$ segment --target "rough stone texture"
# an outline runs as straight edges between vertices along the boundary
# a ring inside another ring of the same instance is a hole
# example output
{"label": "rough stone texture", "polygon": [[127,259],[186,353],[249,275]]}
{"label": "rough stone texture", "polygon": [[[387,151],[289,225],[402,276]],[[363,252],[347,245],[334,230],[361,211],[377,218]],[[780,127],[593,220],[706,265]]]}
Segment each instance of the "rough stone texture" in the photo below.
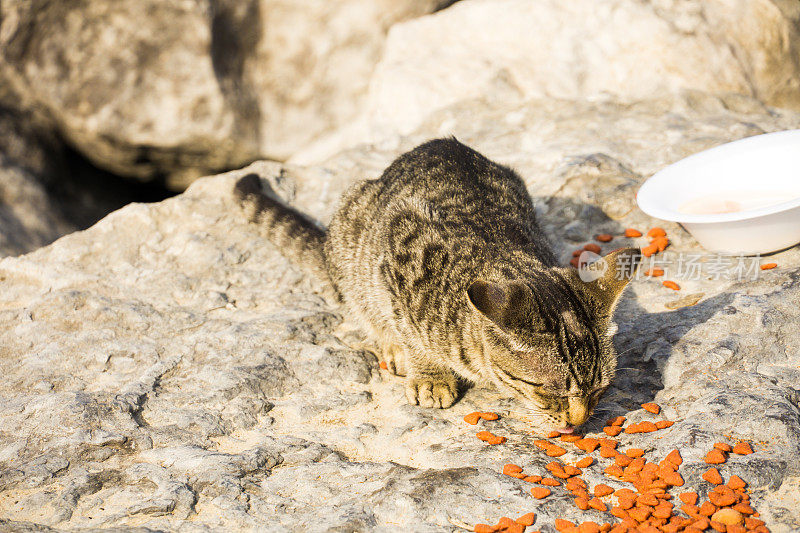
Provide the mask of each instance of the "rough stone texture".
{"label": "rough stone texture", "polygon": [[316,162],[356,142],[378,142],[388,135],[414,132],[430,113],[464,100],[480,97],[503,102],[541,98],[637,100],[691,89],[716,94],[731,93],[750,96],[772,106],[800,109],[800,4],[790,0],[746,0],[731,2],[668,0],[559,1],[497,0],[464,1],[436,14],[396,24],[389,33],[386,48],[372,78],[367,103],[360,119],[332,136],[321,139],[291,158],[296,163]]}
{"label": "rough stone texture", "polygon": [[[644,230],[656,223],[632,207],[634,188],[656,168],[704,148],[755,133],[800,126],[800,114],[765,108],[752,99],[690,94],[629,104],[549,100],[510,103],[482,100],[464,101],[432,115],[410,137],[393,137],[380,146],[354,148],[319,166],[304,168],[265,163],[194,183],[185,194],[158,204],[125,206],[85,232],[75,233],[25,257],[0,259],[0,372],[0,525],[0,529],[145,528],[188,531],[258,529],[264,531],[449,531],[531,511],[538,515],[535,527],[550,533],[554,518],[609,520],[611,515],[578,510],[560,488],[547,500],[533,501],[527,484],[499,473],[503,463],[514,462],[538,474],[550,460],[537,449],[515,403],[488,389],[472,389],[449,411],[406,406],[401,382],[379,370],[372,354],[350,348],[360,337],[337,308],[324,301],[319,283],[285,260],[263,235],[237,218],[230,192],[236,177],[256,171],[299,208],[327,221],[341,189],[353,180],[374,175],[393,157],[422,138],[449,133],[520,171],[536,198],[544,224],[565,261],[571,249],[600,232],[617,233],[631,226]],[[672,311],[665,306],[680,296],[650,279],[636,280],[618,309],[620,374],[585,431],[596,432],[608,416],[625,414],[630,422],[651,418],[638,405],[654,399],[676,425],[651,435],[620,435],[621,446],[636,445],[657,461],[675,446],[682,450],[686,485],[705,493],[702,458],[713,442],[741,438],[753,441],[755,454],[733,457],[720,469],[725,477],[737,473],[751,484],[752,502],[775,533],[800,529],[800,354],[798,300],[800,296],[800,252],[796,247],[771,258],[780,265],[751,282],[722,279],[679,280],[685,294],[705,293],[697,304]],[[503,446],[488,446],[475,438],[477,428],[463,423],[462,415],[477,410],[497,410],[504,418],[482,426],[509,439]],[[675,224],[665,224],[675,252],[700,252],[693,240]],[[592,485],[605,479],[596,465],[582,476]]]}
{"label": "rough stone texture", "polygon": [[0,256],[21,254],[50,243],[62,235],[77,230],[78,226],[65,217],[52,195],[46,188],[41,176],[57,172],[51,156],[58,145],[57,140],[28,125],[26,116],[0,106]]}
{"label": "rough stone texture", "polygon": [[197,2],[153,0],[120,3],[112,0],[70,0],[65,2],[10,0],[0,6],[0,77],[14,105],[36,109],[41,120],[59,130],[67,140],[98,165],[123,175],[145,178],[170,173],[176,187],[212,169],[232,168],[258,156],[282,159],[303,144],[351,119],[363,96],[389,26],[396,21],[424,14],[448,3],[435,0],[349,0],[342,2],[279,0],[202,0]]}

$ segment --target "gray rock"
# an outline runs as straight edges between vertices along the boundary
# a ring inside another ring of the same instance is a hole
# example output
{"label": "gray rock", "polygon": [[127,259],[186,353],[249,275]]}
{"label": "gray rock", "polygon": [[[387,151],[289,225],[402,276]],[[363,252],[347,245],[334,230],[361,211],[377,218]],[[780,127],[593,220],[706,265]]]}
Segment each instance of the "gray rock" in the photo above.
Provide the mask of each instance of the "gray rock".
{"label": "gray rock", "polygon": [[360,106],[386,34],[392,23],[431,12],[449,3],[435,0],[351,0],[337,3],[272,0],[204,0],[196,2],[145,0],[123,4],[110,0],[84,0],[69,2],[10,0],[0,7],[0,70],[5,103],[36,111],[40,121],[58,130],[96,165],[119,174],[146,179],[167,173],[176,189],[212,170],[235,167],[260,156],[283,159],[307,142],[349,121]]}
{"label": "gray rock", "polygon": [[312,163],[358,142],[378,142],[395,133],[411,134],[434,112],[468,99],[480,98],[497,102],[544,98],[634,101],[688,90],[753,97],[771,106],[800,109],[800,29],[800,10],[795,3],[784,0],[749,0],[733,3],[708,2],[613,0],[599,5],[591,0],[564,2],[529,2],[525,0],[485,0],[459,3],[442,12],[395,25],[389,35],[384,52],[372,78],[366,107],[359,119],[337,134],[340,138],[325,138],[292,158],[297,163]]}
{"label": "gray rock", "polygon": [[[9,530],[92,529],[318,531],[451,531],[532,511],[538,515],[535,527],[552,532],[553,519],[608,521],[610,514],[577,509],[561,487],[545,500],[533,500],[529,484],[500,474],[508,461],[540,474],[551,459],[540,452],[517,404],[489,389],[471,389],[448,411],[407,406],[400,380],[380,370],[373,355],[355,347],[360,335],[340,309],[326,302],[321,284],[282,257],[260,232],[239,219],[230,194],[234,181],[248,172],[259,173],[296,206],[326,221],[341,190],[355,179],[376,174],[394,155],[449,125],[459,138],[521,172],[535,197],[545,228],[567,260],[574,235],[589,240],[599,227],[617,234],[630,225],[645,230],[657,222],[633,209],[626,213],[613,198],[630,194],[647,174],[689,153],[749,134],[800,126],[800,114],[744,105],[726,108],[719,97],[694,93],[632,104],[536,100],[525,103],[466,101],[429,117],[423,129],[386,145],[354,147],[318,167],[295,167],[266,162],[195,182],[184,194],[160,203],[128,205],[85,231],[74,233],[23,257],[0,259],[3,294],[0,312],[0,505],[1,527]],[[641,447],[653,461],[677,447],[683,453],[685,486],[706,494],[703,457],[715,441],[751,440],[755,454],[731,457],[721,468],[722,476],[739,475],[750,483],[752,502],[774,532],[800,529],[800,411],[798,407],[800,252],[795,248],[773,256],[780,268],[759,273],[758,280],[676,278],[687,294],[706,293],[696,305],[667,310],[677,295],[652,278],[636,279],[617,310],[619,374],[584,431],[598,433],[609,416],[625,415],[629,422],[654,419],[639,404],[656,400],[673,426],[653,434],[620,434],[620,447]],[[677,225],[666,225],[674,253],[702,251]],[[461,418],[474,410],[499,412],[502,420],[469,426]],[[474,437],[481,428],[509,438],[503,446],[488,446]],[[582,474],[590,486],[609,481],[602,473],[605,459]],[[577,235],[565,233],[571,217],[583,222]],[[566,462],[579,458],[570,446]],[[616,236],[609,248],[628,242]]]}

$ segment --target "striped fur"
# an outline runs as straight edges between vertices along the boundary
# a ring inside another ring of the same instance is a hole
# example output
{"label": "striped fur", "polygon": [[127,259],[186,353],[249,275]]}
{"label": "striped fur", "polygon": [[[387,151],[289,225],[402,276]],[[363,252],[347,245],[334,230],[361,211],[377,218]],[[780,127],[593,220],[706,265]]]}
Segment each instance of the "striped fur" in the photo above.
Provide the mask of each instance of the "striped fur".
{"label": "striped fur", "polygon": [[457,397],[459,377],[468,382],[490,384],[521,400],[521,414],[541,428],[565,428],[583,423],[614,375],[616,360],[611,341],[611,313],[631,274],[617,268],[616,258],[629,258],[635,265],[638,255],[635,249],[620,250],[604,260],[611,266],[599,280],[584,284],[574,270],[560,267],[536,221],[533,203],[522,180],[515,172],[491,161],[452,138],[428,142],[394,160],[379,179],[362,181],[346,191],[326,233],[289,208],[246,191],[239,196],[254,201],[258,220],[274,229],[274,240],[308,265],[324,269],[351,315],[373,334],[390,369],[406,378],[406,392],[409,402],[430,407],[449,407]]}

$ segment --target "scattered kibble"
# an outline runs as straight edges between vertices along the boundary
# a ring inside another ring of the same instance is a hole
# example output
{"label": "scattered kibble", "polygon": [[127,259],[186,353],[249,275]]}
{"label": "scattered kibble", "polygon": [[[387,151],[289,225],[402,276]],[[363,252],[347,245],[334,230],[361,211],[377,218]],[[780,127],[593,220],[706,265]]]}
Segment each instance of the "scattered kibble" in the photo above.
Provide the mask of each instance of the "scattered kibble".
{"label": "scattered kibble", "polygon": [[487,431],[481,431],[476,434],[477,438],[481,440],[486,442],[491,445],[503,444],[507,440],[506,437],[497,436]]}
{"label": "scattered kibble", "polygon": [[724,452],[717,448],[714,448],[708,452],[703,460],[708,464],[723,464],[726,460],[726,456]]}
{"label": "scattered kibble", "polygon": [[680,287],[676,282],[669,280],[668,281],[664,281],[663,280],[662,285],[670,289],[675,290],[680,290]]}
{"label": "scattered kibble", "polygon": [[[619,481],[631,483],[636,490],[617,489],[601,482],[590,488],[580,475],[595,463],[595,458],[587,455],[567,464],[556,459],[544,466],[553,476],[525,475],[522,467],[513,463],[502,465],[503,474],[536,484],[530,491],[534,498],[543,499],[551,495],[553,490],[568,491],[577,509],[607,512],[622,521],[616,525],[586,521],[579,523],[560,518],[555,523],[556,529],[563,533],[626,533],[634,531],[645,533],[701,533],[711,528],[721,533],[770,533],[750,503],[750,497],[745,491],[747,483],[737,475],[731,475],[726,484],[717,468],[709,468],[701,477],[713,486],[703,502],[696,491],[680,492],[674,504],[669,489],[685,485],[679,470],[684,461],[678,449],[671,450],[659,463],[651,463],[646,458],[645,449],[633,447],[617,450],[619,442],[612,438],[585,437],[553,431],[547,437],[556,440],[535,439],[533,444],[551,457],[559,457],[568,451],[557,444],[571,445],[589,455],[599,448],[599,456],[613,460],[602,468],[605,475]],[[647,433],[670,427],[675,422],[665,420],[631,423],[624,427],[626,417],[611,417],[603,431],[616,435],[623,430],[626,434]],[[514,520],[504,516],[496,525],[476,524],[474,532],[521,533],[536,520],[533,512]],[[728,453],[753,454],[751,444],[740,440],[735,446],[719,441],[706,453],[705,460],[710,466],[725,463]],[[641,408],[658,415],[662,410],[656,403],[644,403]],[[484,439],[498,438],[488,432],[479,432]]]}
{"label": "scattered kibble", "polygon": [[762,264],[760,267],[761,270],[769,270],[774,268],[777,267],[777,263],[771,262],[773,263],[770,263]]}
{"label": "scattered kibble", "polygon": [[599,234],[595,236],[595,239],[600,242],[606,243],[611,241],[613,238],[613,236],[609,234]]}
{"label": "scattered kibble", "polygon": [[732,525],[741,525],[744,521],[743,515],[737,510],[729,508],[725,508],[717,511],[711,516],[711,520],[716,521],[729,526]]}
{"label": "scattered kibble", "polygon": [[547,488],[543,487],[533,487],[531,491],[532,496],[537,499],[543,499],[551,494],[551,490]]}
{"label": "scattered kibble", "polygon": [[664,251],[669,244],[668,238],[664,236],[660,236],[653,239],[650,244],[656,246],[659,252]]}
{"label": "scattered kibble", "polygon": [[379,367],[384,370],[388,370],[388,366],[386,362],[384,361],[380,361],[379,363]]}
{"label": "scattered kibble", "polygon": [[589,243],[589,244],[584,245],[583,250],[591,252],[596,254],[600,254],[602,250],[600,246],[594,243]]}
{"label": "scattered kibble", "polygon": [[666,233],[664,229],[659,227],[654,227],[648,231],[647,236],[650,238],[654,238],[666,236]]}
{"label": "scattered kibble", "polygon": [[644,272],[645,277],[646,276],[653,277],[659,277],[664,275],[664,270],[660,268],[654,267]]}
{"label": "scattered kibble", "polygon": [[658,252],[658,246],[656,245],[651,244],[641,248],[641,252],[645,257],[649,257],[653,255]]}
{"label": "scattered kibble", "polygon": [[463,417],[464,421],[472,425],[476,425],[481,418],[480,413],[478,412],[474,412],[468,414]]}
{"label": "scattered kibble", "polygon": [[655,414],[659,414],[661,409],[659,408],[661,407],[654,403],[645,403],[640,406],[645,410],[651,413]]}
{"label": "scattered kibble", "polygon": [[628,238],[637,238],[642,236],[641,232],[635,229],[631,228],[627,228],[624,232],[624,236]]}
{"label": "scattered kibble", "polygon": [[732,452],[740,455],[748,455],[754,452],[753,451],[749,443],[745,441],[741,441],[733,446]]}
{"label": "scattered kibble", "polygon": [[702,478],[712,484],[717,485],[721,484],[723,480],[718,470],[712,467],[703,474]]}
{"label": "scattered kibble", "polygon": [[517,523],[524,526],[530,526],[534,524],[535,520],[535,513],[531,512],[518,517],[515,521]]}

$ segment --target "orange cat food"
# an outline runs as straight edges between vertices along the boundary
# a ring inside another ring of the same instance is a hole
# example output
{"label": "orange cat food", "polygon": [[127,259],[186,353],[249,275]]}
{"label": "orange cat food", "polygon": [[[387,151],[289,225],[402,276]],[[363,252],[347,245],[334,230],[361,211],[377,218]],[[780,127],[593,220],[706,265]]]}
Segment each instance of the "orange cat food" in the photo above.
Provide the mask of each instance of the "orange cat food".
{"label": "orange cat food", "polygon": [[600,444],[599,439],[591,438],[584,438],[574,443],[576,447],[588,453],[590,453],[596,449]]}
{"label": "orange cat food", "polygon": [[501,444],[507,441],[506,437],[497,436],[487,431],[481,431],[476,434],[477,438],[488,443],[492,445]]}
{"label": "orange cat food", "polygon": [[556,519],[554,524],[556,529],[560,532],[564,533],[571,530],[571,529],[577,527],[573,522],[560,518]]}
{"label": "orange cat food", "polygon": [[744,489],[748,484],[737,475],[732,475],[729,479],[727,486],[734,490],[740,490]]}
{"label": "orange cat food", "polygon": [[641,252],[645,257],[649,257],[657,253],[658,251],[658,246],[656,245],[651,244],[641,248]]}
{"label": "orange cat food", "polygon": [[607,426],[603,428],[603,432],[610,436],[616,436],[623,431],[623,428],[619,426]]}
{"label": "orange cat food", "polygon": [[647,236],[651,238],[654,238],[666,236],[666,233],[664,229],[660,227],[654,227],[648,231]]}
{"label": "orange cat food", "polygon": [[541,499],[545,498],[551,494],[551,490],[547,488],[543,487],[535,487],[531,489],[532,496],[537,499]]}
{"label": "orange cat food", "polygon": [[464,421],[472,425],[476,425],[481,418],[481,413],[477,412],[473,412],[464,416]]}
{"label": "orange cat food", "polygon": [[724,452],[729,453],[732,451],[732,446],[726,443],[718,442],[713,444],[713,447],[718,449]]}
{"label": "orange cat food", "polygon": [[645,410],[649,412],[654,414],[658,414],[660,411],[660,406],[654,403],[645,403],[640,406]]}
{"label": "orange cat food", "polygon": [[650,244],[656,246],[659,252],[664,251],[669,244],[669,240],[665,236],[661,236],[653,239]]}
{"label": "orange cat food", "polygon": [[708,464],[723,464],[726,460],[726,456],[724,452],[716,448],[714,448],[705,455],[704,461]]}
{"label": "orange cat food", "polygon": [[672,464],[677,468],[682,464],[682,457],[678,449],[675,449],[666,456],[665,460]]}
{"label": "orange cat food", "polygon": [[600,246],[594,243],[588,243],[582,248],[586,251],[588,251],[596,254],[600,254],[602,250]]}
{"label": "orange cat food", "polygon": [[512,463],[508,463],[503,466],[502,473],[506,475],[518,474],[523,471],[522,467]]}
{"label": "orange cat food", "polygon": [[494,421],[499,419],[499,415],[497,413],[491,412],[479,412],[480,416],[485,420],[490,421]]}
{"label": "orange cat food", "polygon": [[663,280],[662,285],[673,290],[680,290],[680,286],[678,284],[673,281],[664,281]]}
{"label": "orange cat food", "polygon": [[614,493],[614,489],[607,485],[603,484],[599,484],[594,487],[594,492],[595,496],[600,497],[606,496]]}
{"label": "orange cat food", "polygon": [[606,243],[611,241],[613,238],[613,236],[609,234],[599,234],[595,236],[595,239],[600,242]]}
{"label": "orange cat food", "polygon": [[774,268],[777,267],[777,264],[773,262],[774,263],[770,263],[762,264],[760,267],[761,270],[769,270]]}
{"label": "orange cat food", "polygon": [[515,520],[516,523],[525,526],[532,526],[535,521],[535,513],[532,512],[524,514]]}
{"label": "orange cat food", "polygon": [[622,426],[626,419],[626,417],[622,416],[619,416],[608,419],[606,423],[607,426]]}
{"label": "orange cat food", "polygon": [[748,455],[754,452],[753,451],[749,443],[745,441],[741,441],[735,445],[732,449],[733,453],[741,455]]}
{"label": "orange cat food", "polygon": [[722,478],[718,470],[712,467],[703,474],[702,478],[712,484],[718,485],[722,483]]}
{"label": "orange cat food", "polygon": [[476,524],[473,529],[474,533],[496,533],[498,529],[494,526],[486,524]]}
{"label": "orange cat food", "polygon": [[631,228],[627,228],[626,230],[625,228],[624,236],[628,238],[637,238],[642,236],[641,232],[635,229]]}
{"label": "orange cat food", "polygon": [[576,462],[576,466],[579,468],[586,468],[590,466],[594,463],[594,459],[588,456],[583,458]]}
{"label": "orange cat food", "polygon": [[672,421],[663,420],[655,422],[657,429],[664,429],[672,426],[675,423]]}
{"label": "orange cat food", "polygon": [[535,475],[530,475],[523,478],[523,481],[534,483],[538,483],[542,480],[542,476],[534,474]]}
{"label": "orange cat food", "polygon": [[387,363],[384,361],[380,361],[379,363],[379,367],[384,370],[387,370],[388,368]]}
{"label": "orange cat food", "polygon": [[695,505],[698,500],[698,494],[695,492],[684,492],[679,495],[679,499],[686,504]]}
{"label": "orange cat food", "polygon": [[727,509],[721,509],[715,512],[710,519],[724,524],[728,526],[733,525],[740,525],[744,523],[744,518],[741,513],[733,509],[725,508]]}
{"label": "orange cat food", "polygon": [[561,484],[558,480],[551,478],[544,478],[539,482],[543,485],[550,486],[560,486]]}
{"label": "orange cat food", "polygon": [[558,457],[566,453],[566,449],[563,448],[557,445],[552,445],[547,449],[545,451],[546,455],[553,457]]}
{"label": "orange cat food", "polygon": [[659,277],[664,275],[664,271],[663,269],[654,267],[644,272],[645,277],[646,276],[653,277]]}

